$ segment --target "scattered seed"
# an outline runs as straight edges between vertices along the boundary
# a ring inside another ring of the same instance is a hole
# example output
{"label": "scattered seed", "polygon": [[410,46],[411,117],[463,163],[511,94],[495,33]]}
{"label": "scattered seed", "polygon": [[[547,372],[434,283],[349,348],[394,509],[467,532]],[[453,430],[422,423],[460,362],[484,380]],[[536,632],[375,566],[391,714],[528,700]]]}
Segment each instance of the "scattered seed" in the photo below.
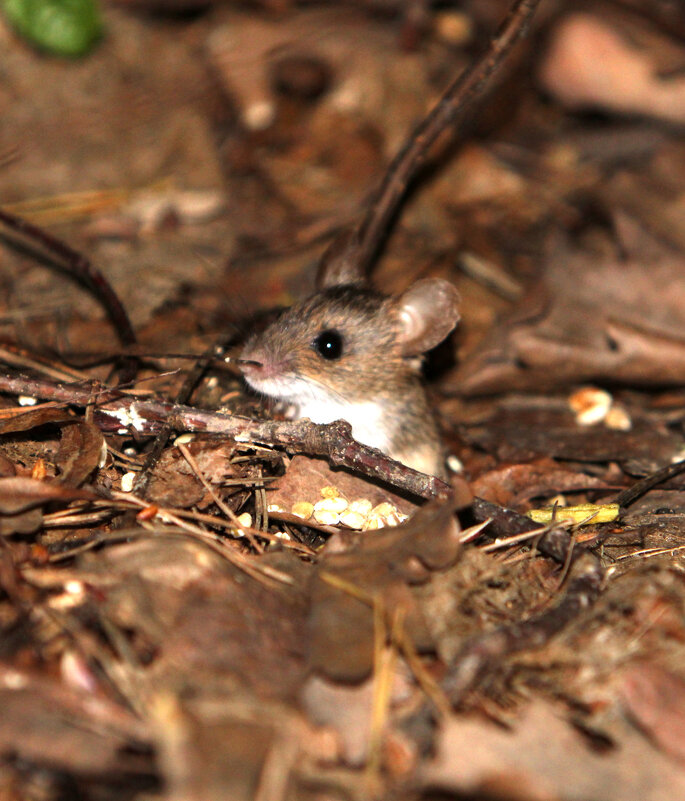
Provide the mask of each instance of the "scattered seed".
{"label": "scattered seed", "polygon": [[609,429],[621,431],[628,431],[632,429],[632,420],[627,410],[621,404],[614,404],[608,412],[604,421],[605,424]]}
{"label": "scattered seed", "polygon": [[108,447],[106,442],[104,438],[101,446],[99,459],[97,467],[101,469],[105,467],[107,461]]}
{"label": "scattered seed", "polygon": [[340,516],[340,522],[344,525],[352,529],[359,530],[363,529],[366,520],[366,516],[358,512],[349,510]]}
{"label": "scattered seed", "polygon": [[365,498],[364,498],[351,501],[348,508],[350,512],[355,512],[360,514],[365,517],[371,512],[373,505],[371,501]]}
{"label": "scattered seed", "polygon": [[464,466],[461,460],[454,454],[450,454],[447,458],[446,463],[449,470],[453,473],[457,474],[461,474],[464,470]]}
{"label": "scattered seed", "polygon": [[388,502],[382,502],[377,505],[372,509],[371,513],[380,517],[386,517],[392,514],[398,512],[395,506]]}
{"label": "scattered seed", "polygon": [[337,525],[340,521],[340,517],[339,513],[325,509],[315,509],[313,515],[314,519],[322,525]]}
{"label": "scattered seed", "polygon": [[314,511],[314,505],[305,501],[301,501],[293,504],[291,509],[291,513],[296,516],[305,520],[310,519]]}
{"label": "scattered seed", "polygon": [[397,510],[387,515],[385,519],[388,526],[394,526],[398,525],[408,518],[408,516],[402,513]]}
{"label": "scattered seed", "polygon": [[575,415],[576,421],[580,426],[590,426],[602,422],[606,417],[611,407],[613,399],[610,393],[595,387],[583,387],[572,394],[569,398],[569,404]]}
{"label": "scattered seed", "polygon": [[340,496],[335,497],[329,497],[317,502],[314,506],[314,511],[322,509],[337,513],[339,514],[345,511],[348,507],[348,501],[344,498]]}
{"label": "scattered seed", "polygon": [[363,528],[364,531],[375,530],[385,527],[385,519],[382,517],[371,513],[364,523]]}

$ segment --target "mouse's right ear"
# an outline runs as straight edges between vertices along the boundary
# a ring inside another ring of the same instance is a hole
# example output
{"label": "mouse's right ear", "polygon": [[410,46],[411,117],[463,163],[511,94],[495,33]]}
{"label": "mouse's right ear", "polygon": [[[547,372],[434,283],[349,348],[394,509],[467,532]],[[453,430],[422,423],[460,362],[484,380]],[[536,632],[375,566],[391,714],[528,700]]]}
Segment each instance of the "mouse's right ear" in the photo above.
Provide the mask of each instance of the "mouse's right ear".
{"label": "mouse's right ear", "polygon": [[398,327],[398,339],[404,356],[415,356],[428,351],[444,340],[455,326],[460,317],[458,308],[460,297],[454,285],[443,279],[434,278],[419,280],[393,301]]}

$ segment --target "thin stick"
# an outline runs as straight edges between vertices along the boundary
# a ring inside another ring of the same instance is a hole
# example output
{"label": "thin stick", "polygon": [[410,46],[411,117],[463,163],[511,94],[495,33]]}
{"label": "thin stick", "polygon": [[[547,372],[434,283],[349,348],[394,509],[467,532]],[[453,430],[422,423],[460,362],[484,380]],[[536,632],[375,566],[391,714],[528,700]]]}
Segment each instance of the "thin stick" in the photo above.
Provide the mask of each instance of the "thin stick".
{"label": "thin stick", "polygon": [[327,270],[327,259],[352,262],[360,277],[366,275],[391,222],[404,198],[408,186],[421,169],[432,145],[447,128],[463,120],[467,112],[482,95],[489,80],[500,67],[515,43],[523,37],[534,12],[540,0],[516,0],[487,49],[479,59],[457,77],[448,87],[437,104],[415,129],[389,167],[370,208],[358,229],[342,245],[334,243],[323,257],[320,275]]}
{"label": "thin stick", "polygon": [[616,496],[615,501],[620,507],[623,510],[655,486],[668,480],[680,474],[685,471],[685,459],[664,467],[656,471],[641,479],[631,486],[623,490]]}
{"label": "thin stick", "polygon": [[247,446],[266,445],[328,458],[333,465],[344,466],[424,498],[445,497],[454,492],[462,507],[470,503],[471,495],[465,482],[455,477],[452,488],[437,477],[422,474],[392,459],[376,449],[358,443],[352,437],[349,423],[340,420],[328,425],[314,424],[306,420],[288,422],[262,421],[174,404],[155,397],[141,398],[110,389],[99,390],[94,394],[90,386],[63,384],[26,376],[14,376],[0,372],[0,392],[25,395],[84,407],[94,405],[94,422],[105,432],[132,430],[142,435],[154,435],[168,426],[171,430],[202,432],[232,439]]}
{"label": "thin stick", "polygon": [[124,345],[132,345],[136,343],[136,336],[127,313],[121,301],[107,280],[90,262],[87,258],[56,237],[23,219],[0,209],[0,222],[4,223],[10,230],[26,237],[29,241],[47,251],[47,255],[59,261],[64,269],[81,282],[100,300]]}

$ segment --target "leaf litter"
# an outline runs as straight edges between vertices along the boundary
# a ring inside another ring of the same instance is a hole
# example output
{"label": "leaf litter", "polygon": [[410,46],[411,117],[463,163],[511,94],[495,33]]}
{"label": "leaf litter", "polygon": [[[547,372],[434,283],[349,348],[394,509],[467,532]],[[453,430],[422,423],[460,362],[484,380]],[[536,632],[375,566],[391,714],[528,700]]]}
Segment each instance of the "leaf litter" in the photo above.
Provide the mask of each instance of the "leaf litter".
{"label": "leaf litter", "polygon": [[[3,242],[0,252],[0,360],[0,787],[7,798],[331,799],[539,798],[670,799],[683,795],[684,644],[683,423],[683,216],[682,69],[684,19],[667,4],[603,3],[590,14],[540,7],[531,29],[450,149],[438,142],[373,271],[377,284],[392,292],[427,274],[447,277],[462,294],[462,324],[453,339],[430,356],[427,371],[446,443],[460,466],[451,488],[409,479],[362,450],[349,460],[345,429],[225,427],[228,415],[268,415],[232,374],[212,361],[190,396],[182,395],[189,363],[158,353],[204,354],[217,339],[238,342],[250,313],[290,303],[313,286],[313,259],[364,205],[406,135],[505,15],[506,3],[463,5],[351,3],[345,10],[290,2],[216,6],[171,21],[154,2],[143,16],[118,3],[106,8],[107,39],[88,58],[68,65],[40,57],[2,27],[6,65],[0,107],[11,122],[0,130],[0,180],[4,204],[84,252],[122,297],[143,354],[134,386],[115,385],[127,363],[83,356],[124,351],[98,303],[74,282]],[[297,516],[295,506],[334,498],[395,509],[374,531]],[[618,502],[636,489],[617,519],[576,528],[554,509]],[[148,451],[167,417],[167,439],[154,461]],[[546,527],[533,525],[526,512],[549,507]],[[674,463],[656,486],[649,476]],[[625,81],[627,63],[641,81]]]}

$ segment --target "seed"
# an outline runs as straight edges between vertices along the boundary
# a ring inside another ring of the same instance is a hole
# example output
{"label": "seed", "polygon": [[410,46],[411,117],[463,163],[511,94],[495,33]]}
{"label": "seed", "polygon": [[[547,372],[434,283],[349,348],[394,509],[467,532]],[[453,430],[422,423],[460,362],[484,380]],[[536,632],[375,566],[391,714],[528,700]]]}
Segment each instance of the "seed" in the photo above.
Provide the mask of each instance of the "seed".
{"label": "seed", "polygon": [[314,505],[305,501],[301,501],[293,504],[291,511],[293,515],[306,520],[310,518],[314,511]]}
{"label": "seed", "polygon": [[620,405],[613,405],[607,414],[604,422],[608,429],[623,431],[628,431],[632,429],[632,421],[626,409]]}
{"label": "seed", "polygon": [[358,512],[347,510],[340,518],[340,522],[351,529],[360,530],[363,528],[366,521],[366,517]]}
{"label": "seed", "polygon": [[584,387],[573,393],[569,398],[569,405],[574,413],[577,424],[583,426],[591,426],[603,421],[606,417],[612,405],[612,396],[604,390],[599,389],[595,387]]}
{"label": "seed", "polygon": [[372,502],[365,498],[352,500],[349,505],[349,511],[358,513],[366,517],[371,511],[373,507]]}
{"label": "seed", "polygon": [[315,508],[313,516],[316,521],[324,525],[335,525],[339,523],[340,519],[340,515],[336,512],[325,509],[317,509]]}

